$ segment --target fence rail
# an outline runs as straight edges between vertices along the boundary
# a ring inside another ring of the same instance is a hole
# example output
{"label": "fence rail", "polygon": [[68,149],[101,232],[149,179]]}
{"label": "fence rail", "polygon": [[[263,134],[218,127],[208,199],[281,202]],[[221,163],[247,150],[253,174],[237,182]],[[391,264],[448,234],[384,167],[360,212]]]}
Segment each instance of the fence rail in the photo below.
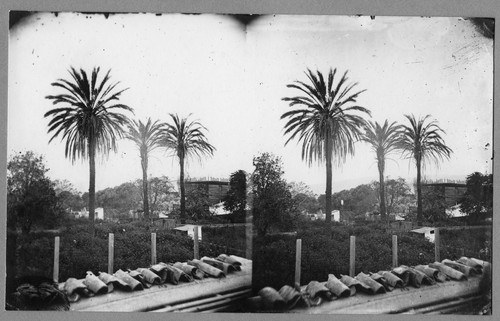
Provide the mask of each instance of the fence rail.
{"label": "fence rail", "polygon": [[[467,251],[462,247],[457,247],[450,245],[442,245],[439,228],[436,228],[435,232],[434,255],[435,261],[441,262],[442,252],[447,254],[447,258],[452,259],[464,256],[480,258],[479,252]],[[349,257],[343,256],[337,257],[337,260],[345,263],[337,263],[335,267],[344,266],[348,261],[349,267],[349,276],[354,277],[356,273],[356,236],[350,236],[349,251]],[[302,252],[303,239],[296,239],[295,268],[295,284],[301,284],[300,281],[302,265]],[[399,266],[401,262],[399,262],[398,237],[397,235],[392,235],[392,246],[391,250],[392,256],[392,268]],[[449,257],[450,252],[454,254]]]}
{"label": "fence rail", "polygon": [[[440,228],[435,229],[434,252],[434,257],[435,261],[441,261],[442,258],[454,259],[462,256],[475,257],[483,259],[491,254],[489,248],[485,248],[480,251],[473,247],[458,246],[454,244],[443,244],[443,236]],[[198,258],[204,256],[209,256],[215,252],[235,255],[248,258],[248,249],[235,248],[224,244],[218,244],[213,242],[201,241],[195,235],[192,250],[193,258]],[[359,253],[356,252],[356,236],[349,236],[349,247],[344,253],[340,252],[330,264],[330,268],[334,268],[336,271],[343,270],[347,274],[354,276],[356,271]],[[299,282],[304,273],[300,271],[303,264],[308,262],[310,253],[306,252],[307,256],[302,253],[303,249],[308,247],[307,241],[298,238],[295,243],[295,275],[294,282]],[[392,235],[392,245],[390,253],[392,253],[392,261],[387,256],[387,266],[391,265],[394,267],[400,264],[404,264],[408,265],[408,255],[402,255],[402,250],[404,253],[404,245],[398,244],[398,235]],[[60,275],[60,259],[61,247],[65,246],[64,241],[58,236],[54,237],[53,266],[52,274],[54,281],[59,281]],[[108,264],[107,269],[109,273],[113,273],[115,265],[115,235],[109,232],[108,239]],[[157,260],[157,242],[156,233],[151,233],[151,264],[155,264]],[[312,271],[317,270],[317,267],[307,267]],[[429,251],[426,255],[432,255]]]}
{"label": "fence rail", "polygon": [[[194,227],[193,244],[193,259],[200,259],[200,247],[202,252],[207,247],[212,247],[222,253],[230,255],[230,254],[244,257],[247,253],[246,249],[239,249],[215,243],[200,241],[198,235],[198,229]],[[60,245],[61,247],[60,237],[56,236],[54,239],[54,249],[53,272],[53,280],[58,283],[59,280]],[[115,242],[114,233],[108,233],[108,274],[114,274]],[[156,233],[151,233],[151,265],[156,264],[157,262],[157,237]]]}

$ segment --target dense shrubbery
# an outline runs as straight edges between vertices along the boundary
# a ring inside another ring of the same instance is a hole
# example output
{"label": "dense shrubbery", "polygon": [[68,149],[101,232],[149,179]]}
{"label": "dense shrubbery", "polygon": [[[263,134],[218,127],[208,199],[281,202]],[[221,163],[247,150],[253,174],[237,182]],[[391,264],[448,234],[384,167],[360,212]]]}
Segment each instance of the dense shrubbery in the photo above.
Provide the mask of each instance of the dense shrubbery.
{"label": "dense shrubbery", "polygon": [[[258,290],[264,286],[269,285],[278,288],[285,284],[293,284],[295,269],[295,239],[302,239],[302,254],[301,283],[306,284],[312,280],[325,281],[330,273],[337,275],[349,273],[349,257],[350,235],[356,235],[356,252],[355,273],[363,272],[367,273],[390,269],[392,264],[392,233],[386,231],[385,226],[376,223],[360,226],[341,226],[334,224],[331,238],[325,235],[324,222],[302,222],[300,229],[295,237],[281,235],[267,236],[262,239],[254,241],[254,289]],[[428,241],[419,234],[408,233],[398,233],[398,263],[411,266],[430,263],[434,261],[434,244]],[[478,245],[476,249],[468,247],[470,254],[466,250],[466,255],[489,259],[479,255],[481,244],[490,239],[486,232],[470,232],[467,236],[464,232],[448,231],[442,231],[442,245],[450,244],[457,245],[463,242],[474,242]],[[441,253],[441,257],[453,259],[458,258],[446,250],[445,245]]]}
{"label": "dense shrubbery", "polygon": [[[119,224],[108,222],[100,222],[95,225],[95,236],[92,244],[88,222],[84,220],[75,220],[58,234],[48,233],[17,234],[9,232],[9,249],[8,253],[9,275],[16,277],[29,274],[44,275],[52,278],[53,268],[54,246],[54,236],[60,236],[60,257],[59,280],[63,281],[70,277],[80,278],[85,276],[86,271],[90,270],[95,273],[108,270],[108,233],[114,233],[114,270],[120,269],[124,270],[150,266],[151,260],[151,233],[156,232],[157,254],[157,261],[167,262],[186,261],[193,258],[193,240],[188,236],[175,234],[172,230],[168,230],[152,227],[147,222],[139,221],[126,222]],[[245,252],[245,226],[236,226],[227,228],[203,227],[203,240],[199,246],[200,256],[216,256],[226,251],[229,254],[244,256]],[[17,251],[12,250],[15,241]],[[238,249],[242,251],[236,251],[231,249]]]}
{"label": "dense shrubbery", "polygon": [[208,243],[212,244],[216,244],[220,249],[226,251],[227,247],[227,253],[225,254],[230,254],[240,256],[244,256],[245,254],[246,245],[245,226],[240,225],[236,226],[232,225],[227,225],[227,227],[212,227],[204,226],[202,231],[203,235],[203,243]]}
{"label": "dense shrubbery", "polygon": [[[17,271],[16,276],[27,274],[38,274],[47,271],[48,274],[52,272],[54,240],[54,235],[50,234],[43,234],[39,233],[35,234],[20,234],[15,236],[10,231],[8,236],[11,240],[15,238],[17,245],[17,261],[12,261]],[[14,251],[10,253],[14,255]],[[15,244],[11,244],[13,247]]]}
{"label": "dense shrubbery", "polygon": [[466,228],[460,229],[441,230],[440,233],[442,247],[441,252],[441,257],[444,257],[454,259],[458,258],[463,255],[476,257],[491,262],[492,246],[492,240],[491,227],[485,227],[483,228],[474,228],[470,229]]}
{"label": "dense shrubbery", "polygon": [[285,284],[293,284],[294,277],[295,253],[295,237],[288,235],[266,235],[266,236],[254,238],[252,259],[253,261],[253,269],[252,284],[255,292],[266,286],[270,286],[278,289]]}
{"label": "dense shrubbery", "polygon": [[[185,235],[177,235],[168,230],[147,230],[147,224],[140,222],[133,222],[127,224],[101,223],[96,225],[96,235],[93,240],[93,246],[88,224],[78,224],[70,226],[59,234],[60,238],[60,274],[59,279],[63,281],[69,277],[83,277],[88,269],[96,273],[100,271],[107,271],[108,259],[108,233],[114,233],[114,270],[149,266],[151,259],[151,232],[157,232],[157,260],[166,262],[185,261],[193,257],[193,240]],[[54,247],[54,233],[37,233],[35,234],[17,234],[17,257],[15,261],[11,260],[15,266],[16,270],[12,272],[15,277],[27,274],[41,274],[52,278]],[[201,245],[199,250],[207,255],[213,255],[212,250]],[[9,255],[14,255],[13,250]]]}
{"label": "dense shrubbery", "polygon": [[[69,277],[84,277],[86,270],[99,271],[107,271],[108,257],[108,234],[113,232],[115,241],[114,270],[149,266],[151,259],[151,232],[157,233],[157,260],[165,262],[187,261],[193,257],[193,240],[185,235],[177,235],[173,231],[154,228],[140,221],[119,224],[106,222],[96,223],[96,234],[92,247],[88,224],[78,220],[58,234],[46,233],[15,234],[9,231],[7,249],[7,262],[9,274],[15,277],[28,274],[39,274],[52,277],[54,245],[54,236],[59,235],[61,239],[60,252],[60,280],[64,281]],[[278,288],[285,284],[293,284],[295,269],[295,249],[296,239],[302,239],[302,254],[301,283],[306,284],[312,280],[326,281],[329,272],[337,275],[349,273],[349,257],[350,235],[356,235],[356,272],[374,272],[392,267],[392,237],[382,224],[373,224],[358,226],[348,226],[333,224],[331,237],[325,235],[324,222],[301,222],[299,230],[295,233],[285,233],[255,238],[253,243],[254,289],[258,290],[264,286],[272,286]],[[455,259],[463,255],[476,257],[491,261],[491,228],[481,229],[441,230],[441,258]],[[231,226],[227,227],[203,227],[203,240],[200,244],[200,256],[216,256],[223,252],[244,257],[245,246],[245,226]],[[420,235],[412,233],[398,233],[398,252],[399,264],[411,265],[424,264],[434,261],[434,244],[427,241]],[[13,242],[17,243],[16,259],[13,249]],[[233,251],[238,248],[241,252]]]}

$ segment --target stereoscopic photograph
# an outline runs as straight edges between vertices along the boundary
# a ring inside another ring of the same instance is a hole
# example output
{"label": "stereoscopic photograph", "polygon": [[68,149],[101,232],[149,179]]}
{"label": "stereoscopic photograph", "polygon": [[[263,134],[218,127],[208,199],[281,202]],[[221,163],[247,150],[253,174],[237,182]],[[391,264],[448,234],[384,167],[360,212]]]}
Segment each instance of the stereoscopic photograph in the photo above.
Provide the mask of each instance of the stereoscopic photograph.
{"label": "stereoscopic photograph", "polygon": [[35,11],[12,10],[9,15],[8,49],[7,168],[5,311],[15,314],[21,311],[120,312],[209,312],[298,314],[423,314],[492,315],[494,18],[474,17],[199,13]]}

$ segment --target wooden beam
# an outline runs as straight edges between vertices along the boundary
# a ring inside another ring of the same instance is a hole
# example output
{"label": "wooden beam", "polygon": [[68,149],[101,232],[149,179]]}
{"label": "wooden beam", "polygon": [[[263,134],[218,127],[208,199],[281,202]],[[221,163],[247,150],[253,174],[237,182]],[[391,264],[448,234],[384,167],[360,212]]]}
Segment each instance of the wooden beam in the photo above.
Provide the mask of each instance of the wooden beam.
{"label": "wooden beam", "polygon": [[60,243],[60,237],[58,236],[55,237],[54,246],[54,259],[53,274],[53,278],[54,282],[58,283],[59,279],[59,263]]}
{"label": "wooden beam", "polygon": [[247,297],[251,295],[251,289],[245,289],[240,291],[232,292],[222,295],[220,294],[216,294],[207,298],[196,300],[191,301],[184,303],[176,305],[170,306],[152,311],[155,312],[171,312],[189,309],[190,308],[198,308],[206,304],[218,302],[219,304],[225,300],[229,298],[229,299],[236,298]]}
{"label": "wooden beam", "polygon": [[198,230],[198,226],[196,225],[195,224],[193,233],[194,232],[193,236],[194,240],[194,259],[199,259],[199,247]]}
{"label": "wooden beam", "polygon": [[151,265],[153,265],[157,263],[156,243],[156,233],[151,233]]}
{"label": "wooden beam", "polygon": [[113,233],[109,233],[108,242],[108,272],[109,274],[113,274],[114,272],[114,235]]}
{"label": "wooden beam", "polygon": [[355,275],[355,236],[351,235],[353,236],[350,236],[350,258],[349,275],[352,277],[356,276]]}
{"label": "wooden beam", "polygon": [[398,248],[397,235],[392,235],[392,264],[393,268],[394,268],[399,266],[398,261]]}
{"label": "wooden beam", "polygon": [[294,286],[299,286],[300,288],[301,280],[301,247],[302,243],[301,239],[297,239],[296,242],[296,254],[295,269],[295,273]]}
{"label": "wooden beam", "polygon": [[435,245],[435,260],[436,262],[440,262],[440,237],[439,228],[435,228],[435,241],[434,239]]}
{"label": "wooden beam", "polygon": [[247,213],[245,228],[246,240],[246,245],[245,258],[249,259],[250,260],[252,259],[253,239],[253,227],[252,220],[249,214]]}

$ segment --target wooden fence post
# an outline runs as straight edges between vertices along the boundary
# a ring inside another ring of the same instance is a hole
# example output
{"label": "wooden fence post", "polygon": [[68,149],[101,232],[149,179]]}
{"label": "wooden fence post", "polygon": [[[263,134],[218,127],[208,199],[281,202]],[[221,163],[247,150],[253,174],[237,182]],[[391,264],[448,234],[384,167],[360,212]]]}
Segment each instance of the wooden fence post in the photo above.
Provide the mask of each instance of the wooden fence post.
{"label": "wooden fence post", "polygon": [[296,254],[295,269],[295,273],[294,286],[299,286],[300,288],[301,270],[301,243],[302,245],[301,239],[297,239],[296,242]]}
{"label": "wooden fence post", "polygon": [[247,210],[246,218],[245,222],[246,222],[245,226],[246,246],[245,253],[245,257],[250,260],[252,259],[253,241],[253,222]]}
{"label": "wooden fence post", "polygon": [[440,233],[439,228],[435,228],[435,240],[434,238],[435,246],[435,260],[436,262],[440,262]]}
{"label": "wooden fence post", "polygon": [[55,283],[58,283],[59,273],[59,263],[60,243],[60,237],[58,236],[55,237],[54,248],[54,260],[53,275],[53,279]]}
{"label": "wooden fence post", "polygon": [[352,277],[356,276],[355,275],[355,236],[350,236],[350,258],[349,275]]}
{"label": "wooden fence post", "polygon": [[151,233],[151,265],[152,265],[156,264],[157,260],[156,245],[156,233]]}
{"label": "wooden fence post", "polygon": [[399,267],[398,266],[398,250],[397,235],[392,235],[392,264],[393,268]]}
{"label": "wooden fence post", "polygon": [[196,224],[194,227],[194,236],[193,234],[194,242],[194,259],[199,259],[199,246],[198,231],[198,227]]}
{"label": "wooden fence post", "polygon": [[108,272],[109,274],[113,274],[114,268],[114,235],[113,233],[109,233],[108,246]]}

